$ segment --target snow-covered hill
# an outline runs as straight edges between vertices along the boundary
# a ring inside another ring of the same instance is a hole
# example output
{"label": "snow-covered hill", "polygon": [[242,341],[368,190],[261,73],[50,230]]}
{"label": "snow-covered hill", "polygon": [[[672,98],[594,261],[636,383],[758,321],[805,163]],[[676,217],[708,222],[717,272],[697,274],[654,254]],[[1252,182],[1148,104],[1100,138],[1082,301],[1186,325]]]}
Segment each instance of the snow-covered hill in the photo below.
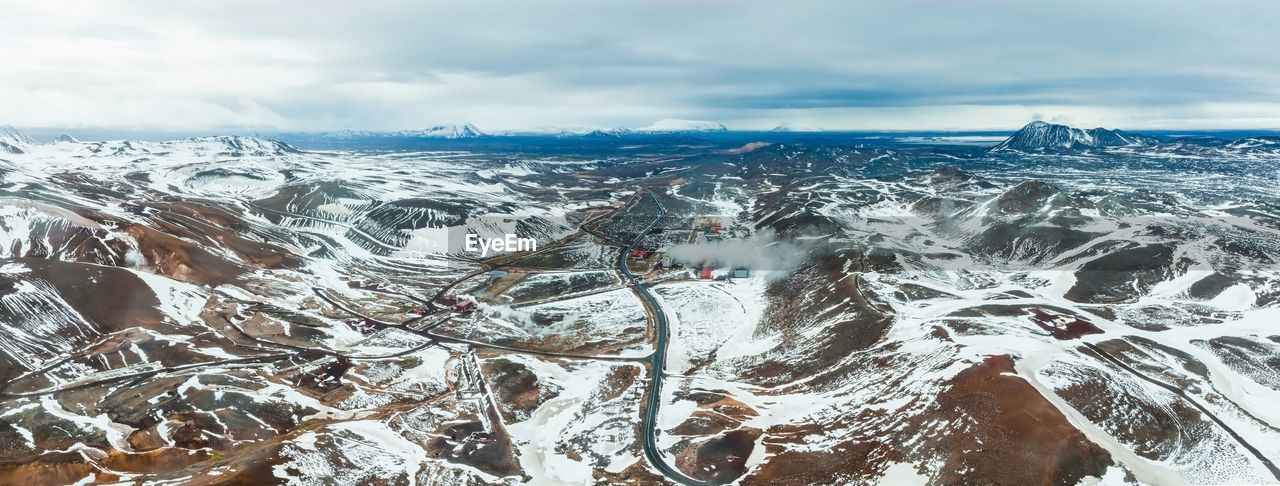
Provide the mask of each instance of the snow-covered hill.
{"label": "snow-covered hill", "polygon": [[1026,125],[1003,142],[992,149],[992,151],[1050,152],[1070,151],[1125,146],[1148,145],[1159,143],[1155,138],[1127,133],[1117,130],[1109,130],[1104,128],[1082,129],[1039,121],[1035,121]]}
{"label": "snow-covered hill", "polygon": [[616,128],[592,130],[584,134],[583,137],[594,138],[616,138],[621,137],[635,133],[633,130],[623,127],[616,127]]}
{"label": "snow-covered hill", "polygon": [[0,126],[0,153],[16,154],[20,154],[24,153],[37,143],[22,132],[10,126]]}
{"label": "snow-covered hill", "polygon": [[722,132],[727,131],[726,127],[719,123],[708,121],[689,120],[679,119],[664,119],[655,122],[649,126],[636,129],[635,132],[650,133],[669,133],[692,132]]}
{"label": "snow-covered hill", "polygon": [[391,131],[345,130],[312,134],[313,137],[338,140],[423,138],[454,139],[475,138],[487,135],[471,123],[451,123],[438,125],[423,129]]}
{"label": "snow-covered hill", "polygon": [[463,123],[461,124],[449,124],[437,125],[426,129],[418,130],[409,130],[396,132],[396,135],[404,137],[433,138],[448,138],[452,139],[461,138],[474,138],[486,135],[471,123]]}
{"label": "snow-covered hill", "polygon": [[129,158],[162,156],[175,159],[212,157],[281,156],[299,153],[296,149],[282,142],[255,137],[229,136],[219,136],[197,137],[158,142],[133,140],[125,140],[82,142],[69,137],[61,137],[48,144],[29,146],[27,150],[28,158],[34,160],[55,157],[90,158]]}

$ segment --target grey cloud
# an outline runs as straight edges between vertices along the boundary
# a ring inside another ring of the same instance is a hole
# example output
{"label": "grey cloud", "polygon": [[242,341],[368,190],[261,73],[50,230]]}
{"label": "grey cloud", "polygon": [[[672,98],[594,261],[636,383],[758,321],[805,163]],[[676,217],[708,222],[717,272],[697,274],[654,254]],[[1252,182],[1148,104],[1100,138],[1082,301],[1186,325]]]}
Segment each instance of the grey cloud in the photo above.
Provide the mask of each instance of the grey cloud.
{"label": "grey cloud", "polygon": [[[920,128],[948,128],[942,120],[954,106],[987,106],[989,115],[972,120],[973,127],[1014,126],[1037,113],[1082,118],[1127,114],[1125,122],[1151,126],[1241,120],[1270,123],[1245,114],[1265,112],[1279,103],[1280,67],[1273,52],[1280,39],[1273,25],[1280,3],[1255,1],[1202,4],[1155,2],[817,2],[575,2],[554,0],[543,2],[215,2],[181,5],[150,1],[46,10],[20,6],[0,23],[17,41],[0,47],[0,56],[20,60],[0,67],[0,96],[26,100],[0,109],[0,123],[73,126],[121,123],[162,129],[170,119],[183,126],[280,129],[405,128],[465,118],[492,129],[559,124],[637,125],[668,117],[712,119],[740,129],[796,117],[820,119],[827,128],[869,128],[899,107],[902,121]],[[169,104],[194,107],[190,114],[165,112]]]}

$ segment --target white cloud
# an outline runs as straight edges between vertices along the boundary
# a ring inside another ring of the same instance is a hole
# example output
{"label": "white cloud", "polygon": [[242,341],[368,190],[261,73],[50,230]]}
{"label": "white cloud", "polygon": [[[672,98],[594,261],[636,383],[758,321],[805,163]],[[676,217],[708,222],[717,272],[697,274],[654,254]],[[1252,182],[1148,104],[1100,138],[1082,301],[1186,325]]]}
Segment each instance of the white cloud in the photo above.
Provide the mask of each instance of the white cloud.
{"label": "white cloud", "polygon": [[1273,59],[1280,37],[1273,25],[1280,3],[1256,1],[1215,4],[1154,2],[902,2],[865,4],[815,1],[779,2],[421,2],[404,0],[372,3],[227,1],[176,6],[165,1],[18,3],[3,6],[0,29],[8,34],[0,49],[0,122],[25,126],[197,130],[413,128],[466,119],[489,131],[551,125],[642,126],[664,118],[713,120],[734,128],[804,127],[873,129],[1012,128],[1038,114],[1084,124],[1145,128],[1277,127],[1273,101],[1280,93],[1280,67]]}

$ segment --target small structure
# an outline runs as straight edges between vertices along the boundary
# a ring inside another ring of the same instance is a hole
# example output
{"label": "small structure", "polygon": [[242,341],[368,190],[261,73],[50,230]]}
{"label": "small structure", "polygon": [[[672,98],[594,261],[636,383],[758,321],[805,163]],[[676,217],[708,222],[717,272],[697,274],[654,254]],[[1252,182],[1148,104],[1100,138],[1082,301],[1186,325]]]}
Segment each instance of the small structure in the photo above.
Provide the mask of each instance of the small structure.
{"label": "small structure", "polygon": [[636,250],[631,253],[631,258],[635,260],[642,260],[648,257],[649,252],[641,250]]}
{"label": "small structure", "polygon": [[468,313],[475,309],[478,303],[475,297],[468,295],[459,295],[455,297],[453,307],[454,312],[463,314]]}
{"label": "small structure", "polygon": [[367,319],[359,318],[360,319],[355,318],[344,321],[352,329],[359,332],[364,335],[367,335],[377,331],[385,327],[378,323]]}

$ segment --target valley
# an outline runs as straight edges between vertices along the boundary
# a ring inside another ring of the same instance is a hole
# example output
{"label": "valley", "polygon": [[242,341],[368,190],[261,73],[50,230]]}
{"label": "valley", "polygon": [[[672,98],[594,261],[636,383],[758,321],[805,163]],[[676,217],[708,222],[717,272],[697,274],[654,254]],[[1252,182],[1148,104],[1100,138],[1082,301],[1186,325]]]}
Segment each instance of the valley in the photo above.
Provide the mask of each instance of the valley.
{"label": "valley", "polygon": [[[468,136],[380,148],[370,134],[346,149],[340,139],[280,141],[230,135],[155,142],[5,139],[0,170],[0,483],[366,484],[873,484],[891,477],[895,484],[1269,484],[1280,482],[1280,415],[1268,405],[1280,397],[1280,202],[1274,190],[1280,147],[1273,139],[1179,140],[1037,122],[991,146],[863,135],[708,131],[537,138],[536,144],[480,136],[474,128],[434,129]],[[513,235],[537,246],[466,251],[467,235],[499,243]]]}

